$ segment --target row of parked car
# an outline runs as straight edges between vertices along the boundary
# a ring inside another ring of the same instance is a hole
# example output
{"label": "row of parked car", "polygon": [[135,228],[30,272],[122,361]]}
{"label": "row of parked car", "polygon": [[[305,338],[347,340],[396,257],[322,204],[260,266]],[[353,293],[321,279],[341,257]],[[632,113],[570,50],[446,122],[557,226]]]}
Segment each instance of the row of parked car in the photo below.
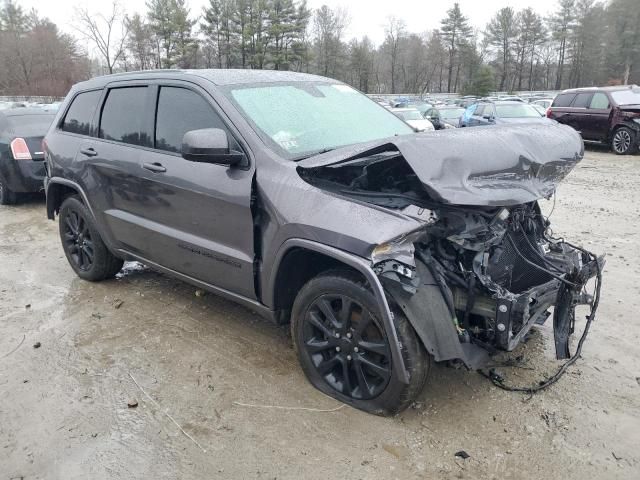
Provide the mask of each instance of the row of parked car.
{"label": "row of parked car", "polygon": [[591,87],[565,90],[554,97],[549,97],[544,94],[534,94],[526,97],[510,95],[480,98],[468,96],[446,101],[433,101],[397,99],[389,101],[380,99],[376,100],[419,131],[436,130],[448,128],[482,126],[519,123],[545,123],[553,120],[571,126],[580,133],[584,141],[602,143],[610,146],[614,153],[622,155],[638,152],[640,137],[640,88],[634,85],[629,86]]}

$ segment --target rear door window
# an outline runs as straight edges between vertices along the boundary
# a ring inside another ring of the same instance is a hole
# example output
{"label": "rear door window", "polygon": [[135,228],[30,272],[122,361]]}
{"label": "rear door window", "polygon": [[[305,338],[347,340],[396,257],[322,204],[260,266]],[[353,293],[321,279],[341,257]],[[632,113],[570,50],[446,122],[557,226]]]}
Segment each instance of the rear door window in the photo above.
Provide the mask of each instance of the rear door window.
{"label": "rear door window", "polygon": [[229,136],[230,147],[234,142],[222,120],[209,103],[201,96],[195,92],[186,88],[167,86],[162,86],[159,93],[156,116],[155,137],[155,148],[171,152],[181,153],[182,142],[184,134],[191,130],[210,128],[217,128],[225,130]]}
{"label": "rear door window", "polygon": [[606,94],[602,93],[595,93],[591,101],[589,108],[594,109],[609,109],[609,100]]}
{"label": "rear door window", "polygon": [[61,127],[63,131],[85,135],[91,135],[91,123],[101,95],[103,90],[93,90],[95,91],[84,92],[77,95],[73,100],[66,114]]}
{"label": "rear door window", "polygon": [[578,94],[577,94],[572,104],[573,109],[574,108],[586,108],[590,105],[592,97],[593,97],[593,93],[580,93]]}
{"label": "rear door window", "polygon": [[552,106],[555,107],[568,107],[572,102],[576,95],[575,93],[568,93],[566,94],[559,94],[554,100]]}
{"label": "rear door window", "polygon": [[150,140],[144,130],[144,123],[147,87],[143,86],[110,88],[103,108],[100,123],[100,138],[135,145],[150,146]]}

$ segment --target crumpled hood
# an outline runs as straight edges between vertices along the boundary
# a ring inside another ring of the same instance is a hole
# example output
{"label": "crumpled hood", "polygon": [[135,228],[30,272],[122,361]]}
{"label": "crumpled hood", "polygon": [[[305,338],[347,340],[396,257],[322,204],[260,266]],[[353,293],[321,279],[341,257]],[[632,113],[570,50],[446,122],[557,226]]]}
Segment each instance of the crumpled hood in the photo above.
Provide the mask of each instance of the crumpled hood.
{"label": "crumpled hood", "polygon": [[507,206],[531,202],[551,195],[556,187],[583,157],[584,149],[582,140],[578,133],[570,127],[554,122],[547,124],[534,123],[523,125],[495,126],[441,130],[436,132],[407,135],[341,148],[300,161],[298,165],[303,169],[336,164],[388,151],[398,151],[416,174],[431,198],[448,204],[482,206]]}

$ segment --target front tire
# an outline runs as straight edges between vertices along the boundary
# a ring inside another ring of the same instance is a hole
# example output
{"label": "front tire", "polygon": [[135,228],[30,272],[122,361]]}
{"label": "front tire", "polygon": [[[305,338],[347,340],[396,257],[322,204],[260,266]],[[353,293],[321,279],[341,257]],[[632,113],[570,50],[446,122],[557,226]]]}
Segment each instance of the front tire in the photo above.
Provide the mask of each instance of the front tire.
{"label": "front tire", "polygon": [[394,313],[394,321],[397,335],[402,347],[403,358],[410,377],[409,385],[405,385],[397,379],[393,373],[389,340],[380,316],[376,299],[363,280],[357,275],[348,271],[331,271],[312,279],[300,290],[292,309],[292,336],[300,364],[309,381],[323,393],[367,412],[379,415],[393,415],[407,408],[421,392],[425,384],[430,364],[430,359],[412,327],[401,312]]}
{"label": "front tire", "polygon": [[16,200],[16,193],[9,189],[9,188],[6,184],[2,178],[0,178],[0,205],[11,205],[15,204]]}
{"label": "front tire", "polygon": [[92,215],[86,207],[77,196],[73,195],[65,199],[60,207],[59,220],[59,230],[63,248],[70,265],[79,277],[91,281],[99,281],[113,277],[122,268],[123,260],[116,257],[110,252],[102,240],[96,228]]}
{"label": "front tire", "polygon": [[621,155],[625,155],[634,153],[637,151],[638,147],[636,139],[636,132],[627,127],[621,127],[616,129],[611,141],[611,147],[614,153]]}

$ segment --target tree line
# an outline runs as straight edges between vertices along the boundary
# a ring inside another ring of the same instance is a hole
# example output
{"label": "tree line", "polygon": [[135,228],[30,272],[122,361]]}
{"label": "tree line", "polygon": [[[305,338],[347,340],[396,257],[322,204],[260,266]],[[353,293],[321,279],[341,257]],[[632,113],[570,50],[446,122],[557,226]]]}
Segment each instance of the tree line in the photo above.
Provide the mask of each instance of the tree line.
{"label": "tree line", "polygon": [[[96,74],[160,68],[242,68],[288,70],[321,74],[344,81],[367,93],[399,93],[450,92],[484,94],[490,91],[555,90],[573,87],[640,82],[640,2],[636,0],[558,0],[555,10],[546,17],[531,8],[519,10],[509,7],[499,9],[485,26],[474,27],[456,2],[448,11],[437,29],[423,32],[410,32],[402,18],[389,17],[384,28],[384,41],[378,46],[369,37],[347,38],[349,11],[344,8],[309,8],[305,0],[212,0],[199,12],[191,11],[187,0],[147,0],[145,13],[130,13],[117,1],[112,2],[109,15],[97,14],[83,6],[75,9],[73,35],[61,32],[53,23],[21,8],[17,0],[5,0],[0,12],[0,93],[64,94],[72,83]],[[89,52],[82,50],[80,39],[90,46]]]}

